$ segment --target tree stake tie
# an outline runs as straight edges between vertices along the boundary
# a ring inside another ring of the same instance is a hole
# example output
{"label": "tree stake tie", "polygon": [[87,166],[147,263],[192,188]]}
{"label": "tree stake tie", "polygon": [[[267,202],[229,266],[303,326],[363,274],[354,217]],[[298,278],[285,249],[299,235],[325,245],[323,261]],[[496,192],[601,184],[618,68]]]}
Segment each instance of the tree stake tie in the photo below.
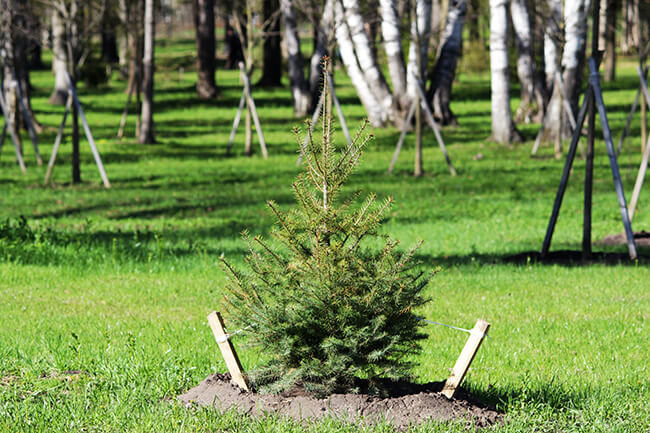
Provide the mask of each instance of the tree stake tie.
{"label": "tree stake tie", "polygon": [[[437,325],[460,331],[465,332],[471,335],[475,335],[481,338],[485,337],[489,339],[490,338],[486,331],[485,333],[476,328],[471,329],[467,329],[445,324],[438,322],[432,321],[421,317],[417,320],[423,321],[430,324]],[[242,331],[237,331],[240,332]]]}
{"label": "tree stake tie", "polygon": [[224,343],[230,339],[232,337],[242,332],[243,332],[252,327],[252,325],[250,325],[246,327],[231,333],[227,333],[223,335],[218,336],[220,337],[215,336],[215,339],[217,343]]}

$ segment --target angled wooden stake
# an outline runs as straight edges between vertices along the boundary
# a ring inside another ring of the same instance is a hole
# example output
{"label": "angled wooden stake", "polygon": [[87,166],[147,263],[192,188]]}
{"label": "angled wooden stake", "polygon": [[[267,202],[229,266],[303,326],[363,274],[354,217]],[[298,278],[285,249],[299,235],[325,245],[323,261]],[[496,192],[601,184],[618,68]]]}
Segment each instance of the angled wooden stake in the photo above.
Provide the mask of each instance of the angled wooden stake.
{"label": "angled wooden stake", "polygon": [[490,325],[486,320],[479,319],[472,330],[468,339],[453,369],[442,390],[442,394],[451,399],[464,378],[479,348],[489,329]]}
{"label": "angled wooden stake", "polygon": [[208,321],[214,335],[231,376],[233,382],[246,391],[250,391],[247,383],[238,357],[228,337],[229,337],[225,330],[224,322],[219,312],[214,311],[208,315]]}

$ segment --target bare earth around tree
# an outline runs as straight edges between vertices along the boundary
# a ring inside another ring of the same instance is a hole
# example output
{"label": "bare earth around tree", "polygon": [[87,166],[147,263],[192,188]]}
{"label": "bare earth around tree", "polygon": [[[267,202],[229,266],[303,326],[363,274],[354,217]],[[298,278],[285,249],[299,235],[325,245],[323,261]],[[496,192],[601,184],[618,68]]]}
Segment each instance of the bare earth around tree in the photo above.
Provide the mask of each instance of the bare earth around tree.
{"label": "bare earth around tree", "polygon": [[300,420],[316,420],[329,417],[351,422],[360,422],[371,424],[386,420],[398,429],[405,429],[411,425],[418,425],[428,421],[453,421],[464,420],[478,427],[485,427],[502,421],[503,415],[460,390],[454,399],[450,400],[440,393],[443,383],[431,383],[422,385],[407,383],[393,384],[388,390],[390,397],[382,398],[365,394],[335,394],[325,399],[317,399],[311,396],[301,388],[297,387],[288,392],[277,394],[260,394],[244,391],[230,382],[230,374],[217,374],[209,376],[197,386],[177,397],[183,405],[212,406],[219,411],[235,410],[253,416],[262,416],[266,414],[276,414]]}

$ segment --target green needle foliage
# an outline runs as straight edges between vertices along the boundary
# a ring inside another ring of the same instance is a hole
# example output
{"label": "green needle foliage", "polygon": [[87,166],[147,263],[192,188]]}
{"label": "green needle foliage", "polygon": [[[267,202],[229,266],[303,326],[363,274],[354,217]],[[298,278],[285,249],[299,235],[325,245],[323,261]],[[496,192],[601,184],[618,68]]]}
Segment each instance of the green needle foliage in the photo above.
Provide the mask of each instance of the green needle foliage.
{"label": "green needle foliage", "polygon": [[[362,379],[366,379],[364,390],[381,393],[380,378],[405,379],[411,366],[408,359],[421,348],[418,343],[424,336],[414,309],[427,302],[421,294],[430,277],[415,270],[411,258],[419,244],[402,254],[395,252],[399,242],[377,233],[382,217],[391,206],[391,197],[379,204],[374,194],[357,204],[358,192],[346,201],[340,198],[341,188],[356,167],[363,149],[372,136],[365,133],[367,122],[361,127],[350,145],[336,150],[332,140],[332,122],[325,93],[322,116],[322,139],[320,145],[314,142],[309,123],[307,140],[301,141],[296,133],[305,163],[305,171],[292,183],[298,206],[287,213],[282,212],[274,202],[267,203],[278,220],[273,235],[286,246],[286,254],[276,251],[260,237],[243,236],[249,246],[248,271],[239,271],[222,259],[223,268],[229,276],[226,299],[231,305],[232,320],[239,326],[253,328],[251,340],[273,356],[271,361],[251,373],[253,386],[263,392],[278,392],[299,384],[321,396],[337,392],[360,392]],[[384,248],[371,251],[361,242],[373,237],[383,237]]]}

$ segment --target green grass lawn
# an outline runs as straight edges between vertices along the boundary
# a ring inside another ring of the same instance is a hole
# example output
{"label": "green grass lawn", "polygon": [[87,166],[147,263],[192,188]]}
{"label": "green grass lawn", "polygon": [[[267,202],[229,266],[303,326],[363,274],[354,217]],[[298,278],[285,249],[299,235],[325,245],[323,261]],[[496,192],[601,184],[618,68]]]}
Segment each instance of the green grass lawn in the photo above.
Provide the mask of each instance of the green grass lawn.
{"label": "green grass lawn", "polygon": [[[195,73],[186,68],[181,83],[175,69],[193,42],[184,40],[160,47],[161,66],[156,75],[156,145],[141,146],[134,139],[134,115],[129,116],[126,140],[115,139],[125,99],[124,84],[115,75],[110,87],[78,90],[113,187],[104,190],[87,144],[82,140],[83,185],[70,185],[70,138],[66,136],[54,173],[54,186],[42,187],[45,168],[36,166],[25,134],[27,175],[20,173],[7,142],[0,161],[0,431],[180,431],[356,431],[360,428],[332,421],[307,426],[272,417],[254,421],[234,413],[219,416],[212,410],[185,409],[173,398],[211,373],[225,369],[206,321],[208,312],[223,308],[222,289],[225,276],[215,263],[221,253],[240,265],[245,249],[238,233],[268,234],[274,221],[264,203],[271,198],[285,208],[293,204],[290,182],[300,171],[291,127],[302,122],[292,116],[289,89],[257,90],[255,94],[271,158],[243,157],[243,129],[237,134],[234,157],[224,155],[241,88],[236,71],[217,71],[221,95],[216,101],[198,101],[194,93]],[[650,278],[647,258],[636,263],[550,264],[508,260],[513,255],[540,249],[564,161],[554,159],[547,145],[534,160],[529,155],[538,125],[520,127],[528,141],[509,149],[487,141],[490,133],[489,77],[459,75],[452,106],[461,126],[442,131],[459,176],[451,177],[430,131],[425,137],[425,177],[412,178],[413,140],[408,139],[393,176],[385,174],[399,133],[395,128],[379,129],[348,189],[394,196],[396,203],[382,229],[401,240],[404,248],[420,239],[425,241],[417,255],[427,269],[441,268],[426,290],[432,301],[420,313],[429,319],[468,328],[480,317],[492,322],[490,337],[477,356],[463,386],[506,413],[506,423],[494,431],[647,432],[650,428],[649,348]],[[414,374],[419,382],[445,380],[463,345],[467,335],[431,325]],[[603,141],[596,142],[593,240],[623,231]],[[577,159],[551,249],[581,249],[583,160]],[[33,73],[35,111],[46,131],[40,135],[41,153],[48,159],[63,108],[46,104],[54,80],[48,70]],[[617,139],[638,85],[632,63],[621,62],[618,82],[604,85],[611,125]],[[640,161],[639,118],[633,122],[632,138],[619,160],[628,199]],[[338,91],[349,125],[358,125],[365,115],[344,72],[336,71]],[[246,369],[256,366],[264,356],[246,345],[244,333],[234,339]],[[650,227],[650,195],[643,191],[633,227],[638,230]],[[416,431],[466,431],[464,424],[431,424]],[[626,253],[625,246],[607,251]]]}

